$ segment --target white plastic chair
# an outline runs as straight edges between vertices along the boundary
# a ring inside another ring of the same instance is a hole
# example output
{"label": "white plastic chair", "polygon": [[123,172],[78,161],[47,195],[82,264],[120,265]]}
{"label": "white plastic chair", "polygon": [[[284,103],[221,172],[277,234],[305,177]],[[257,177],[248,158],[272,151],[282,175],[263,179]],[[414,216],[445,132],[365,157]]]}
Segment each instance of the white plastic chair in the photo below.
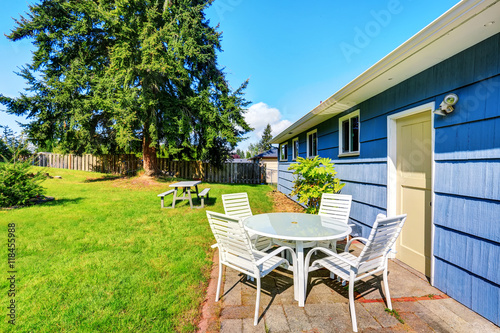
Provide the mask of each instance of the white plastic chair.
{"label": "white plastic chair", "polygon": [[[322,196],[319,210],[318,215],[331,217],[335,220],[346,224],[352,227],[355,224],[349,224],[348,221],[349,219],[352,201],[352,195],[339,194],[323,193]],[[336,251],[336,246],[337,240],[333,240],[327,242],[323,241],[318,243],[318,246],[327,247],[332,249]]]}
{"label": "white plastic chair", "polygon": [[[223,206],[226,215],[239,218],[244,218],[248,217],[253,216],[249,202],[248,195],[245,191],[241,193],[227,194],[222,195]],[[253,244],[255,248],[259,250],[264,251],[270,248],[273,244],[272,239],[268,237],[256,235],[252,233],[248,233]]]}
{"label": "white plastic chair", "polygon": [[[392,306],[387,278],[388,260],[388,255],[392,247],[400,233],[406,219],[406,214],[388,218],[379,213],[368,239],[360,237],[352,238],[346,245],[345,252],[338,254],[328,249],[320,247],[315,248],[306,256],[305,265],[309,272],[322,268],[326,268],[343,280],[349,282],[349,297],[350,309],[353,331],[357,333],[357,324],[354,303],[354,285],[356,281],[379,272],[383,271],[383,280],[386,299],[388,308],[392,310]],[[357,257],[348,252],[350,244],[354,241],[359,239],[365,241],[365,245],[359,256]],[[309,268],[309,263],[311,255],[314,251],[321,251],[328,255],[328,257],[314,261]],[[305,282],[307,288],[307,276]]]}
{"label": "white plastic chair", "polygon": [[282,252],[288,250],[292,258],[293,269],[294,289],[296,296],[298,291],[296,268],[296,256],[293,250],[289,247],[280,247],[268,254],[254,249],[245,230],[241,219],[218,213],[207,211],[207,216],[213,233],[217,241],[219,252],[219,273],[216,297],[216,301],[219,300],[222,277],[222,264],[232,268],[256,279],[257,289],[256,303],[254,321],[254,325],[257,325],[260,299],[261,279],[276,268],[283,265],[287,268],[291,265],[287,260],[276,255]]}

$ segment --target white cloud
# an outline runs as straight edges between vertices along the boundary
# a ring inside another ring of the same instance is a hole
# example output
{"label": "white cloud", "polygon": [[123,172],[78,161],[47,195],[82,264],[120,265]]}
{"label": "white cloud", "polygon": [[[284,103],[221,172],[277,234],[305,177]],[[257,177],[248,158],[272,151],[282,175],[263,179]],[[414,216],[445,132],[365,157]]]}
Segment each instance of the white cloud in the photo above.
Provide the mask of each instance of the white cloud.
{"label": "white cloud", "polygon": [[245,119],[247,122],[254,130],[246,135],[249,138],[239,143],[238,148],[245,150],[247,149],[250,143],[257,143],[260,139],[267,124],[270,124],[272,129],[272,135],[275,136],[284,130],[292,124],[292,122],[282,118],[280,111],[276,108],[269,107],[266,103],[260,102],[250,106],[245,114]]}

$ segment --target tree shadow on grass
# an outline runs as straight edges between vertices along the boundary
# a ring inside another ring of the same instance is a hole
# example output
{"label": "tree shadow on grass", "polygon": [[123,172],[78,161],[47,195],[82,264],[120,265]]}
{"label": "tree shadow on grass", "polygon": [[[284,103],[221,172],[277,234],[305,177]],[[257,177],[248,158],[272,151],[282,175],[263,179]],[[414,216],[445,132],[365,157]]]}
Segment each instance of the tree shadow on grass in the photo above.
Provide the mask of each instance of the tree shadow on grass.
{"label": "tree shadow on grass", "polygon": [[[204,201],[204,206],[207,207],[214,206],[216,204],[217,200],[217,198],[215,197],[211,197],[209,198],[205,198]],[[201,206],[201,199],[196,199],[196,200]]]}
{"label": "tree shadow on grass", "polygon": [[103,177],[95,178],[88,178],[83,182],[88,183],[99,182],[106,181],[110,181],[123,178],[130,178],[130,176],[116,175],[104,175]]}
{"label": "tree shadow on grass", "polygon": [[10,210],[19,209],[36,206],[56,206],[63,205],[67,203],[77,203],[83,199],[84,198],[64,199],[55,199],[52,197],[46,197],[46,198],[38,200],[39,201],[33,201],[28,204],[24,205],[19,205],[8,207],[4,207],[0,208],[2,210]]}
{"label": "tree shadow on grass", "polygon": [[243,185],[251,187],[259,187],[263,185],[269,185],[264,183],[263,184],[259,184],[241,183],[225,183],[209,182],[205,182],[205,184],[223,185],[230,186],[241,186]]}
{"label": "tree shadow on grass", "polygon": [[[217,201],[217,198],[213,197],[209,197],[211,198],[205,198],[204,201],[204,206],[203,208],[209,208],[215,205]],[[178,200],[180,201],[176,201],[175,208],[181,208],[185,207],[189,208],[189,201],[187,200]],[[192,199],[193,204],[193,208],[202,208],[201,206],[201,199],[197,198],[195,193],[194,192]],[[172,204],[172,197],[171,195],[169,200],[165,199],[165,203],[164,201],[165,208],[171,208]]]}
{"label": "tree shadow on grass", "polygon": [[170,183],[184,181],[192,181],[192,179],[186,179],[173,177],[167,176],[159,176],[155,178],[156,181],[160,183]]}
{"label": "tree shadow on grass", "polygon": [[81,202],[84,198],[79,197],[77,198],[68,199],[66,198],[58,199],[56,198],[55,200],[43,203],[42,205],[45,206],[60,206],[68,204],[77,204]]}

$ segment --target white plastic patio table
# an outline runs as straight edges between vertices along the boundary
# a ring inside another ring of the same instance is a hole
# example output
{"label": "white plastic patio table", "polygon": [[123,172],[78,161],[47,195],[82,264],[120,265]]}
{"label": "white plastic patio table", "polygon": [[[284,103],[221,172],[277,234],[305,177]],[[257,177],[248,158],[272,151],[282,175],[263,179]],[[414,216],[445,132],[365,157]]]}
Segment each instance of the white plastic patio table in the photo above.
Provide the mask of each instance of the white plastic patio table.
{"label": "white plastic patio table", "polygon": [[244,220],[245,229],[256,234],[273,238],[296,241],[297,271],[299,284],[298,289],[298,294],[294,297],[302,308],[305,302],[306,280],[304,257],[304,242],[331,240],[343,238],[351,233],[351,227],[342,222],[336,221],[330,217],[299,213],[270,213],[256,215],[249,217]]}
{"label": "white plastic patio table", "polygon": [[[196,181],[183,181],[175,183],[169,185],[169,187],[174,187],[175,189],[173,196],[172,208],[175,208],[175,205],[176,201],[183,200],[189,200],[190,206],[192,209],[193,207],[191,192],[191,187],[195,187],[197,197],[198,195],[198,189],[197,185],[202,183],[198,180]],[[183,192],[183,195],[181,196],[178,195],[178,189],[182,188]]]}

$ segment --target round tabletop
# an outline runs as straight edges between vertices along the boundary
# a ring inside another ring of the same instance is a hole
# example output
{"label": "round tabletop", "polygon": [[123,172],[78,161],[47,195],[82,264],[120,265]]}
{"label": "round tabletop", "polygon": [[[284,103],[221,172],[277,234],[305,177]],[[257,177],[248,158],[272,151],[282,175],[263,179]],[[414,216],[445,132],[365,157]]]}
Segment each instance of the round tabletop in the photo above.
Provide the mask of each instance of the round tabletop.
{"label": "round tabletop", "polygon": [[259,235],[288,240],[305,241],[315,241],[336,239],[345,237],[351,233],[351,228],[343,222],[335,219],[331,217],[300,213],[270,213],[256,215],[249,217],[244,220],[245,229]]}

